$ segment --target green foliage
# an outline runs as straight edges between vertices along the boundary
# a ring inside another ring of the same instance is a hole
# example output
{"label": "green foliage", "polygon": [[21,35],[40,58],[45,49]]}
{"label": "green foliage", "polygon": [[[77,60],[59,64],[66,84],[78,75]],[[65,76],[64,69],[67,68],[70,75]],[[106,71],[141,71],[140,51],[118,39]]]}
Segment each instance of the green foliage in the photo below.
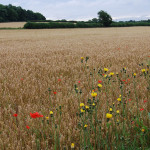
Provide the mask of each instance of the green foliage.
{"label": "green foliage", "polygon": [[112,19],[110,15],[106,12],[102,10],[99,12],[98,13],[99,22],[101,22],[102,23],[104,27],[109,27],[111,25],[112,21]]}
{"label": "green foliage", "polygon": [[136,22],[113,22],[111,25],[111,27],[125,27],[138,26],[150,26],[150,23],[149,22],[145,22],[140,21]]}
{"label": "green foliage", "polygon": [[100,27],[103,25],[96,23],[82,23],[84,22],[72,23],[65,22],[63,23],[52,22],[46,23],[39,23],[29,22],[25,24],[24,27],[26,29],[46,29],[61,28],[91,28],[96,27]]}
{"label": "green foliage", "polygon": [[[39,23],[33,22],[29,22],[25,24],[24,27],[26,29],[46,29],[61,28],[88,28],[103,27],[103,25],[99,23],[91,23],[79,22],[75,23],[69,22],[51,22]],[[150,23],[146,22],[113,22],[110,27],[123,27],[138,26],[150,26]]]}
{"label": "green foliage", "polygon": [[19,21],[23,21],[38,20],[46,20],[46,19],[42,14],[38,13],[34,13],[33,11],[29,10],[25,11],[27,10],[21,8],[21,7],[12,6],[11,4],[7,5],[7,6],[0,4],[0,22],[4,22]]}

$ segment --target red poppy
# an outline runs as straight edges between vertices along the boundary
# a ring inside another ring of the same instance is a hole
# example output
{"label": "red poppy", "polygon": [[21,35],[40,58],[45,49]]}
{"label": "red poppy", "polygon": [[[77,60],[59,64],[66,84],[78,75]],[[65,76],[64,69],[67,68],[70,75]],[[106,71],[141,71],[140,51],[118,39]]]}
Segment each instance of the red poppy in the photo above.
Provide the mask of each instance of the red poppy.
{"label": "red poppy", "polygon": [[101,74],[104,76],[106,74]]}
{"label": "red poppy", "polygon": [[102,83],[102,81],[100,80],[98,80],[98,83]]}
{"label": "red poppy", "polygon": [[61,79],[58,79],[58,81],[61,81]]}
{"label": "red poppy", "polygon": [[131,101],[131,99],[128,100]]}
{"label": "red poppy", "polygon": [[133,124],[134,124],[134,121],[130,122]]}
{"label": "red poppy", "polygon": [[19,115],[17,114],[13,114],[14,117],[17,117]]}
{"label": "red poppy", "polygon": [[127,80],[130,81],[130,79]]}
{"label": "red poppy", "polygon": [[43,115],[41,115],[37,112],[35,113],[30,113],[31,118],[36,118],[43,117]]}
{"label": "red poppy", "polygon": [[148,101],[144,100],[144,104],[145,103]]}
{"label": "red poppy", "polygon": [[125,80],[121,80],[124,82],[125,82]]}
{"label": "red poppy", "polygon": [[56,95],[58,93],[56,92],[52,92]]}
{"label": "red poppy", "polygon": [[143,111],[145,109],[141,108],[140,111]]}
{"label": "red poppy", "polygon": [[120,50],[120,48],[117,49]]}
{"label": "red poppy", "polygon": [[25,127],[28,129],[31,127],[27,126]]}
{"label": "red poppy", "polygon": [[125,82],[126,85],[128,82]]}
{"label": "red poppy", "polygon": [[23,78],[21,78],[21,81],[23,81]]}
{"label": "red poppy", "polygon": [[77,82],[80,83],[80,81]]}

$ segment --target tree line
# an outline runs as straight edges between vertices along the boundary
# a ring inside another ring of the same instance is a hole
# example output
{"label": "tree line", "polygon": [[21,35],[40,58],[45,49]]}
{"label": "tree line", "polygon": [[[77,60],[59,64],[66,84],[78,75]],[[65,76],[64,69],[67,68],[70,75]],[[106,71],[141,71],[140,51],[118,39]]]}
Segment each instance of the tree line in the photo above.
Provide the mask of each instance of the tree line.
{"label": "tree line", "polygon": [[150,20],[144,21],[133,21],[131,20],[127,22],[116,22],[112,21],[112,17],[106,12],[102,10],[98,12],[98,18],[94,18],[91,20],[85,22],[83,21],[68,21],[64,19],[60,20],[53,21],[51,20],[47,20],[43,21],[48,23],[43,23],[29,22],[25,24],[24,28],[29,29],[41,29],[45,28],[49,29],[54,28],[86,28],[103,27],[123,27],[140,26],[150,26]]}
{"label": "tree line", "polygon": [[7,5],[4,5],[0,4],[0,22],[5,22],[20,21],[25,21],[40,20],[46,20],[46,18],[40,13],[36,12],[36,13],[30,10],[27,10],[23,9],[19,6],[20,7],[12,6],[11,4]]}
{"label": "tree line", "polygon": [[50,24],[45,24],[41,23],[37,24],[38,23],[27,23],[24,28],[78,28],[100,27],[119,27],[138,26],[150,26],[150,20],[134,21],[135,20],[125,21],[114,22],[112,19],[111,15],[106,12],[102,10],[97,13],[98,17],[87,21],[77,21],[71,20],[73,21],[68,21],[65,19],[53,21],[54,20],[46,20],[46,18],[40,13],[36,12],[36,13],[31,10],[26,10],[20,7],[12,6],[11,4],[7,5],[4,5],[0,4],[0,22],[24,21],[29,22],[47,22]]}

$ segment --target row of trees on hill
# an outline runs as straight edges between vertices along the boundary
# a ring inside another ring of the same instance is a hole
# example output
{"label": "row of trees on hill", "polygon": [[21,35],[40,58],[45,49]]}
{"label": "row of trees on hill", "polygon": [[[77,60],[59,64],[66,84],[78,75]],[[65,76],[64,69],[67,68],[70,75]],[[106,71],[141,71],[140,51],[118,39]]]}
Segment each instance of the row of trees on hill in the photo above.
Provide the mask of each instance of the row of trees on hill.
{"label": "row of trees on hill", "polygon": [[46,18],[40,13],[34,13],[33,11],[29,10],[22,9],[21,7],[12,6],[11,4],[7,5],[4,5],[0,4],[0,22],[4,22],[19,21],[24,21],[39,20],[46,20]]}

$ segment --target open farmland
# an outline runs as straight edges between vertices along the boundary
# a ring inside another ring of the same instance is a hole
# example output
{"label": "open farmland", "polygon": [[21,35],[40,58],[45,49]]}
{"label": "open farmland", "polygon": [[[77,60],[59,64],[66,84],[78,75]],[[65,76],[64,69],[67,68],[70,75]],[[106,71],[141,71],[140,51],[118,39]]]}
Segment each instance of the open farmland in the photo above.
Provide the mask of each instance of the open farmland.
{"label": "open farmland", "polygon": [[[86,29],[68,29],[46,30],[0,30],[0,137],[0,146],[2,150],[6,149],[17,150],[23,149],[27,150],[42,149],[63,149],[65,146],[67,150],[75,147],[75,149],[83,148],[92,149],[136,149],[140,146],[142,150],[149,147],[149,123],[148,112],[150,112],[150,94],[147,88],[150,84],[150,79],[148,70],[150,57],[150,27],[131,27],[129,28],[108,28]],[[86,57],[90,57],[86,64]],[[109,69],[104,71],[104,67]],[[85,104],[90,107],[84,107]]]}
{"label": "open farmland", "polygon": [[10,22],[6,23],[0,23],[0,28],[23,28],[23,27],[26,22]]}

